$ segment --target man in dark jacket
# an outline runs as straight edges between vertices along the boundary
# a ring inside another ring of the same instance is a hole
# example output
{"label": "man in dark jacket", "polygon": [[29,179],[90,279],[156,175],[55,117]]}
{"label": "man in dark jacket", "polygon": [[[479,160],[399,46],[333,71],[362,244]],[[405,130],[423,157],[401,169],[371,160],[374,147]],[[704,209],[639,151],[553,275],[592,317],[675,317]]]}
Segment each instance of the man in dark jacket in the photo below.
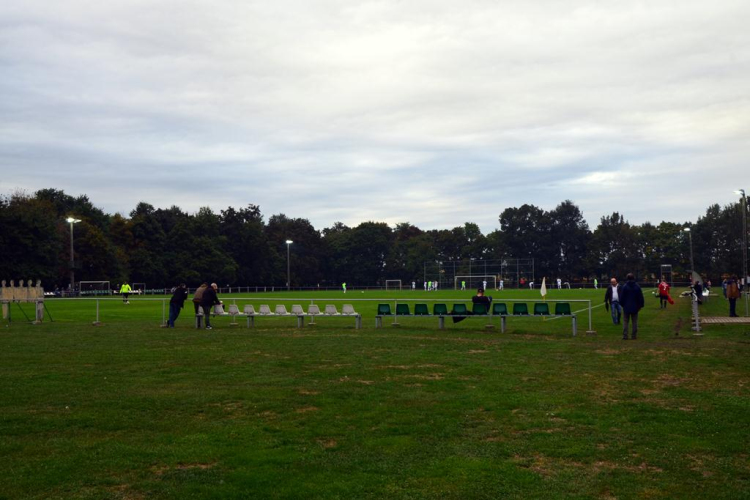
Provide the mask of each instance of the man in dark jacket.
{"label": "man in dark jacket", "polygon": [[204,313],[205,323],[205,327],[207,330],[211,330],[210,319],[211,310],[214,305],[223,303],[219,299],[216,292],[218,288],[217,283],[213,283],[208,287],[203,292],[200,304]]}
{"label": "man in dark jacket", "polygon": [[604,302],[605,304],[605,309],[610,310],[611,307],[611,314],[613,322],[615,325],[619,324],[622,312],[622,308],[620,302],[620,296],[622,285],[619,285],[616,278],[611,278],[610,283],[605,294]]}
{"label": "man in dark jacket", "polygon": [[207,283],[202,283],[196,290],[193,299],[195,313],[197,321],[197,327],[200,328],[201,326],[201,320],[199,315],[198,317],[199,309],[200,305],[201,307],[201,302],[204,291],[207,289],[208,285]]}
{"label": "man in dark jacket", "polygon": [[635,340],[637,337],[637,328],[638,312],[643,308],[645,303],[643,294],[641,289],[636,282],[633,273],[627,274],[627,282],[621,288],[619,292],[620,299],[620,303],[623,309],[624,317],[623,340],[628,340],[628,325],[632,320],[632,328],[631,339]]}
{"label": "man in dark jacket", "polygon": [[175,321],[178,317],[182,308],[184,307],[184,303],[188,297],[188,291],[185,284],[183,283],[176,287],[170,300],[170,305],[169,318],[167,324],[168,327],[175,328]]}
{"label": "man in dark jacket", "polygon": [[737,299],[741,297],[741,287],[737,276],[734,276],[728,280],[727,279],[726,295],[729,301],[730,311],[730,317],[738,317],[736,310],[736,303]]}

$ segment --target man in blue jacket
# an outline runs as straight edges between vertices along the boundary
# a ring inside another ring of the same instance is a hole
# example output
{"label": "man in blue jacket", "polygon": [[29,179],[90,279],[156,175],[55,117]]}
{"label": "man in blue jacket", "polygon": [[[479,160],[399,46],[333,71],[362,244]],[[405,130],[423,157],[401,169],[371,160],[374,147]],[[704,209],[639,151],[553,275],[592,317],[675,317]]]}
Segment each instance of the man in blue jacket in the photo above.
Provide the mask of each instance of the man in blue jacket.
{"label": "man in blue jacket", "polygon": [[638,313],[643,307],[645,303],[643,294],[641,289],[636,282],[633,273],[628,273],[625,284],[623,285],[619,294],[624,316],[623,340],[628,340],[628,325],[632,320],[632,328],[631,339],[635,340],[637,337],[638,324],[637,326]]}

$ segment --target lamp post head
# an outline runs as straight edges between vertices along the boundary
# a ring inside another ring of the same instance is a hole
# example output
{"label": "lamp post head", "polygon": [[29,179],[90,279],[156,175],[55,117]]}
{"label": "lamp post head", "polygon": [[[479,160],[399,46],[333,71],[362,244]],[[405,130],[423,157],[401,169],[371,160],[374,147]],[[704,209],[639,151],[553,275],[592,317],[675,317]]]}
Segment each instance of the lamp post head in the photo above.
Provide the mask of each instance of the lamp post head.
{"label": "lamp post head", "polygon": [[689,232],[691,232],[691,228],[687,227],[682,230],[685,232],[691,233]]}
{"label": "lamp post head", "polygon": [[745,195],[745,190],[743,189],[739,189],[734,191],[735,194],[738,194],[744,197]]}
{"label": "lamp post head", "polygon": [[67,222],[72,224],[76,223],[81,222],[81,220],[73,218],[74,217],[68,217],[66,220]]}
{"label": "lamp post head", "polygon": [[293,241],[291,240],[286,240],[286,244],[289,245],[293,243]]}

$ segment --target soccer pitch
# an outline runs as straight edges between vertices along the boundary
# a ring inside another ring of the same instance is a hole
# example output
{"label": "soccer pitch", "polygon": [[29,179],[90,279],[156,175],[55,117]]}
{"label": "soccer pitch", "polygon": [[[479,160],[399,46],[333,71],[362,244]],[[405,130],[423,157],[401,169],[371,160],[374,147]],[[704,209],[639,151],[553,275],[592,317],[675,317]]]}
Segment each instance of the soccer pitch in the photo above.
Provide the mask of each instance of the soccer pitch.
{"label": "soccer pitch", "polygon": [[[485,329],[485,321],[470,319],[438,331],[436,318],[399,318],[400,327],[374,328],[377,303],[414,299],[447,303],[470,299],[472,291],[311,292],[221,296],[226,304],[302,304],[351,303],[363,316],[363,329],[355,330],[353,320],[325,318],[298,330],[295,318],[259,318],[254,329],[229,326],[230,318],[214,318],[212,332],[193,328],[192,304],[187,302],[175,329],[161,328],[163,301],[150,298],[99,300],[100,327],[94,327],[95,300],[48,300],[47,305],[54,321],[30,326],[16,306],[12,324],[0,333],[0,498],[587,498],[741,498],[750,496],[749,440],[750,386],[748,327],[712,325],[702,337],[692,336],[688,300],[662,311],[646,289],[646,306],[640,317],[639,340],[625,342],[602,305],[604,290],[549,290],[547,300],[592,300],[594,336],[588,336],[588,306],[578,302],[579,332],[573,338],[569,319],[509,318],[507,333]],[[490,291],[495,300],[541,301],[539,290]],[[703,306],[703,314],[726,315],[726,302],[717,296]]]}

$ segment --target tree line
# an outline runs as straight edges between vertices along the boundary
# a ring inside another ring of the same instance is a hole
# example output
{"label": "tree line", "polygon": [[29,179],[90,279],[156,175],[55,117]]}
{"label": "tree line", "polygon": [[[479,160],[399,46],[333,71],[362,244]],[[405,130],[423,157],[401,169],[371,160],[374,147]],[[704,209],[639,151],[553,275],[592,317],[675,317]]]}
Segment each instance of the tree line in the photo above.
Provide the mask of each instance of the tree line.
{"label": "tree line", "polygon": [[600,280],[633,272],[642,279],[659,276],[661,264],[672,264],[674,273],[683,273],[690,267],[689,242],[685,227],[691,229],[696,270],[713,279],[742,270],[742,213],[739,201],[723,206],[714,203],[695,223],[673,222],[630,224],[619,211],[603,217],[592,231],[578,206],[568,199],[549,211],[530,204],[504,209],[497,217],[501,228],[483,235],[476,223],[469,222],[451,229],[422,229],[404,221],[391,228],[387,223],[368,221],[351,228],[340,221],[319,231],[306,219],[277,214],[265,220],[259,206],[229,207],[217,213],[205,206],[192,215],[175,206],[162,210],[142,201],[126,216],[102,212],[85,195],[74,197],[55,189],[43,189],[31,194],[20,192],[0,197],[0,279],[41,279],[45,288],[66,287],[69,281],[70,229],[65,219],[71,215],[82,221],[74,226],[76,281],[142,282],[157,288],[185,281],[191,287],[205,281],[234,286],[285,286],[287,278],[287,240],[291,240],[291,286],[336,286],[343,281],[355,286],[374,286],[388,279],[422,282],[424,264],[474,259],[535,258],[535,276],[560,277],[567,281],[596,277]]}

